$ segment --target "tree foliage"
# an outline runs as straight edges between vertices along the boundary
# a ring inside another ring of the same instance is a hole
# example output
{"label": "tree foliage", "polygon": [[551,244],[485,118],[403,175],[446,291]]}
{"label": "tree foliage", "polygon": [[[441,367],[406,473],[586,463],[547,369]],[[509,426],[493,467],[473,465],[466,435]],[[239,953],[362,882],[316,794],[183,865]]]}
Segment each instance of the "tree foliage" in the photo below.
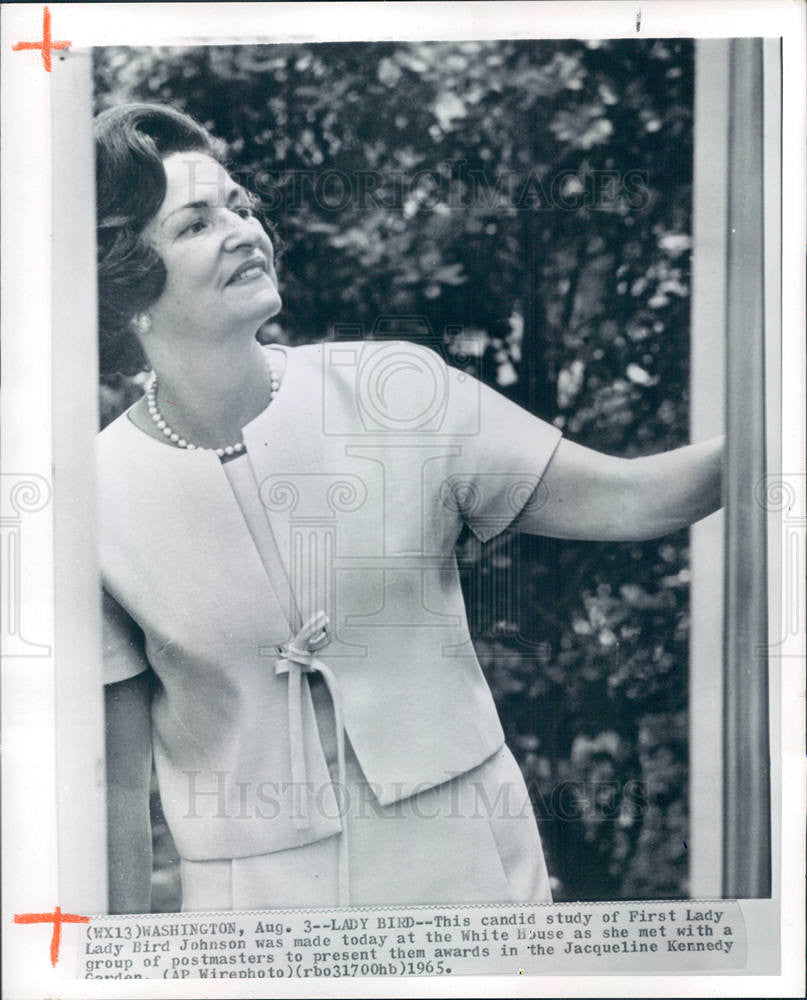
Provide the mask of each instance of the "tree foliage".
{"label": "tree foliage", "polygon": [[[95,53],[98,109],[127,99],[162,101],[187,110],[231,144],[234,170],[247,187],[260,195],[286,246],[281,274],[284,311],[261,332],[263,337],[298,344],[331,336],[421,337],[423,332],[457,363],[590,447],[627,456],[664,450],[686,441],[693,55],[690,41],[669,39],[633,41],[533,41],[307,44],[160,49],[106,48]],[[557,899],[679,896],[686,893],[686,777],[688,596],[687,537],[684,532],[656,542],[608,545],[501,536],[483,548],[466,534],[457,545],[476,646],[536,806]],[[121,378],[106,381],[101,402],[107,419],[139,390]]]}

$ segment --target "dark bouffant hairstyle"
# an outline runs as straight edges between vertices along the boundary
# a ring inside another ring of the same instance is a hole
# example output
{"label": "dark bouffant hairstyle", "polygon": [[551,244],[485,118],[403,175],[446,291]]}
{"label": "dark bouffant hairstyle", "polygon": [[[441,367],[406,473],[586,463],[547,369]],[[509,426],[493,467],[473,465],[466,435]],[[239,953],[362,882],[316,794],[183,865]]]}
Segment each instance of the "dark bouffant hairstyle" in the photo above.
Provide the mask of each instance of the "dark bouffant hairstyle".
{"label": "dark bouffant hairstyle", "polygon": [[161,295],[166,279],[165,268],[158,254],[143,241],[142,232],[162,204],[166,191],[166,179],[162,160],[175,152],[203,152],[224,163],[225,145],[189,116],[165,106],[138,103],[114,107],[99,114],[95,121],[99,347],[100,369],[102,373],[134,374],[145,366],[145,357],[130,327],[132,317],[152,304]]}

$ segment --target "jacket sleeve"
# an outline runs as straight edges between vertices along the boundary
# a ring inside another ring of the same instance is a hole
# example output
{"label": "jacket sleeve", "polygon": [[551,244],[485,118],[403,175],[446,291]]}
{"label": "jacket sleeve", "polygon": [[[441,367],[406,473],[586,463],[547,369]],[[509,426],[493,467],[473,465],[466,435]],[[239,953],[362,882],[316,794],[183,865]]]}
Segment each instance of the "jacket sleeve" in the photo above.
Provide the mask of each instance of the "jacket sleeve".
{"label": "jacket sleeve", "polygon": [[114,598],[104,588],[103,593],[103,676],[105,684],[111,684],[131,678],[149,669],[150,665],[145,652],[145,641],[142,631]]}
{"label": "jacket sleeve", "polygon": [[523,511],[543,502],[541,481],[562,437],[559,429],[535,416],[475,378],[450,366],[446,366],[448,394],[444,426],[456,444],[444,490],[464,520],[482,541],[486,541],[508,528]]}

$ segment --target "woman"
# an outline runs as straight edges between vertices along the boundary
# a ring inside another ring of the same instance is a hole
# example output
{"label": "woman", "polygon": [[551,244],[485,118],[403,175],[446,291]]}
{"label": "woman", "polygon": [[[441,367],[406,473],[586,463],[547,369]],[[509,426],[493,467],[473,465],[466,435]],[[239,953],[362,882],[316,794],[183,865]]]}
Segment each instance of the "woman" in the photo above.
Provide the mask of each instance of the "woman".
{"label": "woman", "polygon": [[136,371],[146,359],[155,376],[146,395],[100,434],[98,452],[107,693],[110,908],[113,912],[148,912],[151,859],[148,792],[153,751],[166,818],[180,854],[184,910],[551,899],[536,821],[470,642],[453,548],[464,522],[484,541],[508,527],[565,538],[640,539],[679,529],[719,506],[721,441],[714,441],[635,461],[609,457],[560,439],[560,433],[414,343],[332,343],[291,349],[259,346],[255,331],[281,308],[271,242],[252,208],[251,199],[222,166],[222,147],[193,120],[165,107],[130,105],[105,112],[96,119],[101,356],[105,370]]}

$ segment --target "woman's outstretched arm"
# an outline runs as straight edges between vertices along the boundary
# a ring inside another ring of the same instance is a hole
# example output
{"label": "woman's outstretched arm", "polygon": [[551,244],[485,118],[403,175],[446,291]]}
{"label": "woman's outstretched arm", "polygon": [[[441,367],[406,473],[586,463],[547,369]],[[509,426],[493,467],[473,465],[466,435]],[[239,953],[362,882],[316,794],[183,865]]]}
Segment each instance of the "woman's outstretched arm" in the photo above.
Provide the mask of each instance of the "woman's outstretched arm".
{"label": "woman's outstretched arm", "polygon": [[149,913],[151,906],[152,848],[149,803],[151,768],[150,675],[142,672],[138,676],[105,686],[107,749],[106,753],[107,777],[109,908],[111,913]]}
{"label": "woman's outstretched arm", "polygon": [[644,540],[673,532],[705,517],[721,506],[721,475],[724,438],[717,438],[651,456],[629,459],[609,456],[565,440],[560,443],[531,502],[516,522],[516,528],[525,532],[570,539],[614,541]]}

